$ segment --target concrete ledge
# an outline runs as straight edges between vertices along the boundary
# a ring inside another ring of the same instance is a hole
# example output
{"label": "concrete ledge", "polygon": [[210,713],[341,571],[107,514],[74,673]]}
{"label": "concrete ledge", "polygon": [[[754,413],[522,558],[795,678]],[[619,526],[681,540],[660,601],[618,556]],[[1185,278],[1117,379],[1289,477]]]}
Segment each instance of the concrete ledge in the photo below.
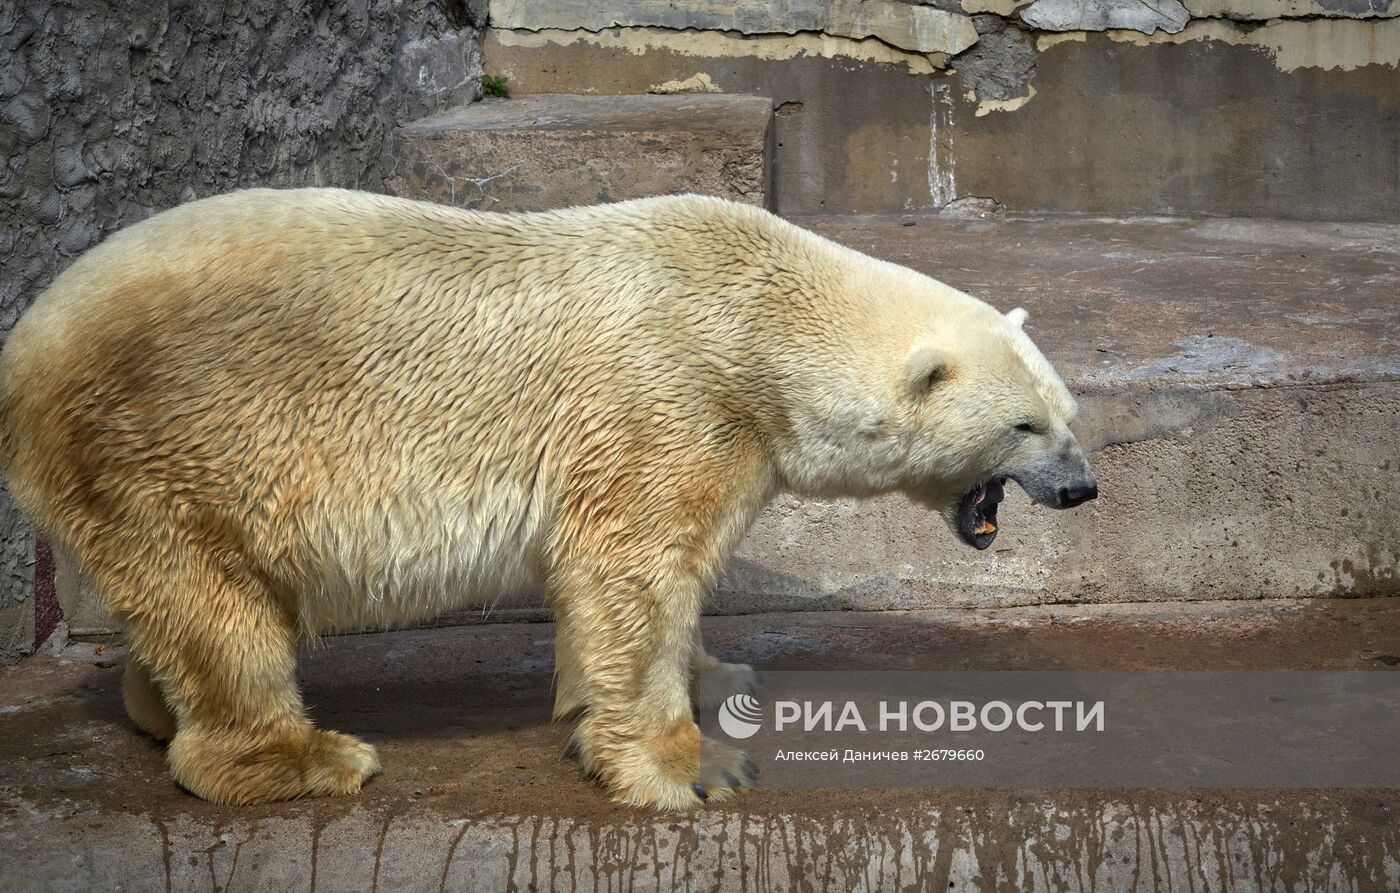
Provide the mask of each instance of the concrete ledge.
{"label": "concrete ledge", "polygon": [[[177,790],[164,773],[162,747],[132,730],[120,707],[120,653],[74,645],[61,658],[35,657],[0,674],[0,889],[443,890],[1071,890],[1384,890],[1400,886],[1400,794],[1394,791],[756,790],[696,814],[662,815],[611,805],[563,754],[566,732],[548,721],[554,631],[546,623],[336,637],[306,651],[300,671],[311,712],[324,726],[361,735],[379,747],[386,771],[358,796],[239,809],[213,807]],[[767,615],[707,620],[706,639],[717,654],[768,669],[1139,669],[1327,669],[1383,671],[1400,658],[1400,599],[1020,608],[999,610]]]}
{"label": "concrete ledge", "polygon": [[763,206],[770,204],[772,103],[766,98],[742,95],[683,94],[650,96],[591,96],[553,95],[476,103],[404,126],[394,135],[386,187],[396,194],[482,210],[529,211],[685,192],[705,193]]}

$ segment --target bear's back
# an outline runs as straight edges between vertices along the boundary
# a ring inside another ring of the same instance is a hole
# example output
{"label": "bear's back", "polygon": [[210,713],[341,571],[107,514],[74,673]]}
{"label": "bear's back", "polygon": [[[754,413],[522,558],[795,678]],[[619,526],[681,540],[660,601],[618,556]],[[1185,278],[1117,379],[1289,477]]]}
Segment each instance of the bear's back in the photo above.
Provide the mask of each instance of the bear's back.
{"label": "bear's back", "polygon": [[[433,376],[439,385],[480,383],[490,388],[489,373],[545,372],[555,360],[575,364],[592,355],[595,368],[618,362],[633,331],[645,325],[676,274],[659,254],[678,242],[664,219],[668,210],[698,203],[700,216],[727,213],[725,203],[690,199],[663,199],[531,215],[476,213],[389,197],[335,189],[268,190],[259,188],[182,205],[119,232],[80,258],[40,296],[14,329],[0,358],[0,387],[20,399],[40,389],[51,406],[58,389],[97,388],[115,397],[139,388],[147,415],[163,400],[188,417],[213,384],[279,396],[294,405],[327,390],[342,394],[355,389],[402,401]],[[685,230],[679,238],[703,241],[703,234]],[[457,390],[436,400],[469,396]]]}

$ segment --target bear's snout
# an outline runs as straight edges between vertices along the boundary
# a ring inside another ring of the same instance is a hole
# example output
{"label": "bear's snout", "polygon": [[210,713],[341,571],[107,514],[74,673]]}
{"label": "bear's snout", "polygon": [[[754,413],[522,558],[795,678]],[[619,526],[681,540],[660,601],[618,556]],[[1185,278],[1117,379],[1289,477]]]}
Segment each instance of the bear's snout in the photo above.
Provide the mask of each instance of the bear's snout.
{"label": "bear's snout", "polygon": [[1066,509],[1078,506],[1088,501],[1096,499],[1098,495],[1097,482],[1092,476],[1084,481],[1076,483],[1072,485],[1059,488],[1057,494],[1059,501],[1055,508]]}

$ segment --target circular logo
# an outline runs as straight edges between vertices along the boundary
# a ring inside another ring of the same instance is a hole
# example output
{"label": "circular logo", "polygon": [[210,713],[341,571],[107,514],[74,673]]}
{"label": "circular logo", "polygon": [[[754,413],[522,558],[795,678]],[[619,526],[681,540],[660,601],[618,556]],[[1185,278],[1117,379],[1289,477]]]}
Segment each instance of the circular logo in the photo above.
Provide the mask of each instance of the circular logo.
{"label": "circular logo", "polygon": [[763,715],[760,703],[752,695],[742,693],[731,696],[722,703],[718,711],[718,721],[721,728],[731,738],[746,739],[754,735],[760,729]]}

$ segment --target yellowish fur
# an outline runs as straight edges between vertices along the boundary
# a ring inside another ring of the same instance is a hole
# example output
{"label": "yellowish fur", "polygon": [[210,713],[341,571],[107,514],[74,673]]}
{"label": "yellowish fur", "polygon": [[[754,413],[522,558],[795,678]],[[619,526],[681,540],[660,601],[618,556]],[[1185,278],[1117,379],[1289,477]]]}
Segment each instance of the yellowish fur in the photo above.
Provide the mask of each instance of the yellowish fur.
{"label": "yellowish fur", "polygon": [[1022,447],[986,433],[1027,411],[1067,424],[1074,403],[1018,326],[985,304],[930,279],[843,248],[750,207],[691,196],[527,215],[492,215],[342,190],[247,191],[180,206],[117,234],[75,262],[20,320],[0,357],[3,457],[13,491],[43,531],[71,554],[126,626],[134,655],[124,690],[129,712],[142,729],[168,739],[171,774],[193,793],[226,804],[350,792],[380,768],[370,746],[311,727],[293,677],[297,637],[338,628],[399,624],[539,586],[558,616],[557,715],[576,718],[580,758],[621,801],[682,809],[736,785],[744,755],[700,736],[692,719],[691,690],[745,682],[751,672],[705,656],[696,625],[702,596],[758,510],[777,492],[866,495],[900,488],[940,509]]}

